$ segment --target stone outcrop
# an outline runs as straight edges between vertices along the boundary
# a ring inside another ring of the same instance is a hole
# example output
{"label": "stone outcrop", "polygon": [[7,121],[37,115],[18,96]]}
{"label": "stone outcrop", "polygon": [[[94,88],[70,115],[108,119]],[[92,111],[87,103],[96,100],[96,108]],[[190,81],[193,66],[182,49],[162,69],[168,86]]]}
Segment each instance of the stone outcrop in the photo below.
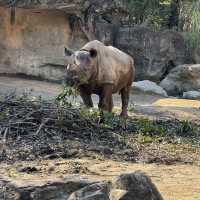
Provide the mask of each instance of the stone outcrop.
{"label": "stone outcrop", "polygon": [[163,200],[155,185],[151,181],[144,173],[136,171],[137,172],[127,174],[123,174],[118,177],[111,182],[107,181],[97,182],[91,181],[72,175],[62,180],[55,180],[44,182],[42,180],[29,183],[26,179],[25,183],[19,180],[19,182],[13,182],[4,178],[0,179],[0,199],[13,199],[20,200],[25,199],[44,200],[55,199],[59,200],[63,199],[74,200],[133,200],[131,199],[139,200]]}
{"label": "stone outcrop", "polygon": [[183,92],[183,98],[189,99],[193,99],[200,100],[200,90],[198,91],[193,91]]}
{"label": "stone outcrop", "polygon": [[39,11],[31,10],[17,9],[15,13],[16,19],[14,26],[10,22],[10,10],[8,9],[0,8],[0,55],[0,73],[20,73],[40,77],[44,79],[55,80],[60,80],[64,77],[65,73],[64,62],[64,46],[69,45],[72,43],[76,46],[77,45],[84,44],[86,40],[85,41],[83,37],[83,42],[81,42],[81,37],[79,37],[79,41],[71,41],[71,35],[72,33],[70,27],[69,20],[64,12],[60,11],[52,10],[45,10]]}
{"label": "stone outcrop", "polygon": [[170,71],[170,73],[166,76],[164,80],[161,81],[160,86],[164,88],[170,96],[171,95],[181,95],[182,97],[183,92],[189,91],[192,90],[196,90],[200,89],[200,64],[190,65],[191,64],[187,65],[182,65],[178,66]]}
{"label": "stone outcrop", "polygon": [[124,28],[125,27],[120,28],[119,33],[118,40],[117,38],[116,46],[125,51],[134,57],[136,69],[136,80],[142,80],[146,79],[151,80],[158,82],[163,79],[170,70],[176,66],[182,64],[189,63],[192,61],[188,55],[187,49],[183,37],[179,33],[171,31],[161,32],[155,32],[149,29],[144,27],[138,26],[139,27],[128,28],[130,27]]}
{"label": "stone outcrop", "polygon": [[148,80],[144,80],[144,81],[133,82],[132,86],[133,90],[137,90],[147,93],[152,93],[164,96],[168,97],[166,96],[168,96],[165,90],[154,82]]}

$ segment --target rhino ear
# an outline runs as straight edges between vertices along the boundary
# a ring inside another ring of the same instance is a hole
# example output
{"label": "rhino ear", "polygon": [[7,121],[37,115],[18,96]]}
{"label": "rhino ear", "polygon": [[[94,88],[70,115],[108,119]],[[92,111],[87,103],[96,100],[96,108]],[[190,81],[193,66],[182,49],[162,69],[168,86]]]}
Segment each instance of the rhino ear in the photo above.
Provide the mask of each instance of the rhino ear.
{"label": "rhino ear", "polygon": [[89,53],[90,51],[90,55],[93,59],[94,58],[97,56],[97,50],[95,49],[90,49]]}
{"label": "rhino ear", "polygon": [[74,52],[72,50],[65,47],[64,50],[65,56],[71,56]]}

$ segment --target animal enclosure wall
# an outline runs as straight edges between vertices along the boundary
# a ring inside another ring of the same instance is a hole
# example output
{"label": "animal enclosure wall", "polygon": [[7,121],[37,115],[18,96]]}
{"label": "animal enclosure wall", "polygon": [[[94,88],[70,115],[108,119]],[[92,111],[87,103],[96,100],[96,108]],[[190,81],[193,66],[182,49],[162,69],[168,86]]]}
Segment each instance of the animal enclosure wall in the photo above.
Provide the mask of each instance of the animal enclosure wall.
{"label": "animal enclosure wall", "polygon": [[76,48],[85,43],[86,39],[77,25],[73,31],[70,26],[69,19],[65,12],[57,10],[45,10],[21,9],[17,8],[15,11],[14,16],[11,17],[11,9],[7,8],[0,8],[0,73],[19,73],[36,76],[52,80],[60,80],[63,78],[65,71],[64,67],[58,67],[64,65],[64,46],[68,46]]}

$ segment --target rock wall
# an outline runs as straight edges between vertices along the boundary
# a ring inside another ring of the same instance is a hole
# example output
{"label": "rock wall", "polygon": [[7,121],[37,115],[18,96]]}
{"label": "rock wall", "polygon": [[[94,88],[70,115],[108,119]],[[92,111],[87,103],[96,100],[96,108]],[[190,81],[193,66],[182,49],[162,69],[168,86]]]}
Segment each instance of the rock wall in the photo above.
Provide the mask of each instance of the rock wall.
{"label": "rock wall", "polygon": [[63,49],[65,45],[76,50],[90,40],[97,39],[103,42],[107,45],[113,45],[131,55],[135,59],[136,75],[136,80],[142,80],[147,79],[158,82],[165,78],[171,69],[179,65],[193,62],[188,52],[184,39],[181,34],[172,31],[156,32],[142,26],[130,26],[128,19],[129,13],[121,6],[114,1],[110,0],[89,0],[85,1],[81,0],[67,0],[59,1],[55,0],[35,1],[28,1],[20,0],[15,2],[15,14],[11,15],[11,8],[8,8],[8,1],[3,1],[5,7],[0,9],[0,73],[22,73],[39,77],[51,80],[62,80],[65,74]]}
{"label": "rock wall", "polygon": [[169,72],[173,68],[178,65],[191,62],[191,58],[189,56],[187,48],[183,37],[179,33],[172,31],[154,31],[148,28],[140,26],[136,26],[131,28],[127,27],[122,27],[119,29],[118,36],[116,42],[116,46],[123,50],[132,55],[135,61],[136,73],[136,80],[144,80],[146,79],[158,82],[164,78]]}
{"label": "rock wall", "polygon": [[87,40],[80,31],[78,26],[72,30],[70,26],[69,19],[65,12],[56,10],[41,10],[33,9],[29,10],[17,8],[15,12],[15,22],[11,24],[11,10],[8,8],[0,8],[0,73],[21,73],[40,77],[52,80],[60,80],[64,75],[65,71],[63,66],[64,62],[63,58],[64,54],[64,46],[77,47],[84,44]]}

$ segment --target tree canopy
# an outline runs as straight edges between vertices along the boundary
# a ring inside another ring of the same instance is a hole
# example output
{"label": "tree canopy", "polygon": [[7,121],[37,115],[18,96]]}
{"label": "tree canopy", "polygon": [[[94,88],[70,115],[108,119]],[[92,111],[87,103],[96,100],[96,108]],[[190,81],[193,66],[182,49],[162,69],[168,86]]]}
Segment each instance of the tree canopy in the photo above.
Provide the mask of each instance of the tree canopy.
{"label": "tree canopy", "polygon": [[189,31],[200,32],[200,26],[199,22],[200,18],[200,0],[121,0],[122,4],[129,10],[131,19],[133,24],[141,24],[146,23],[146,24],[158,29],[173,29],[181,31]]}

